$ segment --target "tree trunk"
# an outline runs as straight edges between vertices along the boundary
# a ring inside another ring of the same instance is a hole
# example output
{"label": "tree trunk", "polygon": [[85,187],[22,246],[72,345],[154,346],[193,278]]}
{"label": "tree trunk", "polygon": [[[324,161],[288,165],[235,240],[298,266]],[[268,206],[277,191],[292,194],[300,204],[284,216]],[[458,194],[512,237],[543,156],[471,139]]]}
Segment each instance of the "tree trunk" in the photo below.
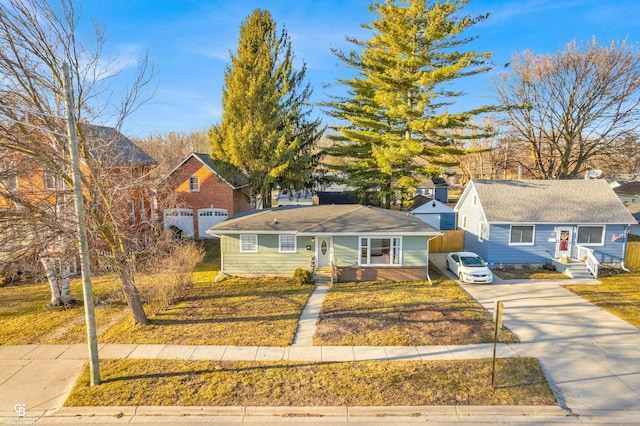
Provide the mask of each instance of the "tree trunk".
{"label": "tree trunk", "polygon": [[[41,255],[40,260],[44,268],[47,279],[49,283],[51,294],[50,305],[54,307],[68,304],[72,302],[70,291],[70,270],[69,263],[64,259],[58,260],[48,256]],[[60,265],[60,271],[59,273],[56,266]]]}
{"label": "tree trunk", "polygon": [[121,281],[125,298],[133,316],[134,324],[148,324],[148,320],[143,308],[135,283],[133,264],[126,259],[119,258],[116,262],[116,267],[118,275]]}

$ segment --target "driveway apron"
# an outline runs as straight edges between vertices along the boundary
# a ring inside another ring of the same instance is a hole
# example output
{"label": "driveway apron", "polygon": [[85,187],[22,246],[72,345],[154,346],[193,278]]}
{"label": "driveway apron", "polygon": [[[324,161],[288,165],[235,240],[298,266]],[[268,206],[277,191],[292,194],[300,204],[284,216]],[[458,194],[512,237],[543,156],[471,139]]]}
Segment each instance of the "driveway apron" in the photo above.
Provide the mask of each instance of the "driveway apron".
{"label": "driveway apron", "polygon": [[562,284],[580,282],[564,280],[555,281],[543,280],[500,281],[492,285],[461,285],[465,290],[492,313],[497,299],[504,303],[504,325],[518,336],[522,343],[510,345],[513,350],[521,356],[535,357],[539,360],[561,405],[575,413],[603,410],[623,411],[628,410],[640,410],[640,330],[563,288]]}

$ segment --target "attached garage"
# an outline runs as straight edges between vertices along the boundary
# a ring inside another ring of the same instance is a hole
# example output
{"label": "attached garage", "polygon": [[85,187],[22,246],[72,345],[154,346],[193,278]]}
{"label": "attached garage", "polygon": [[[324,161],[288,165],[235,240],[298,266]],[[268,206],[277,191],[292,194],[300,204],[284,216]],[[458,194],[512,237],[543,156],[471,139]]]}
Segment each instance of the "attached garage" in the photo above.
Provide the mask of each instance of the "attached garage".
{"label": "attached garage", "polygon": [[214,208],[206,208],[202,209],[198,209],[198,238],[212,238],[212,236],[206,233],[209,228],[227,219],[228,217],[228,212],[226,209]]}
{"label": "attached garage", "polygon": [[167,209],[163,211],[164,227],[165,230],[174,230],[177,232],[181,232],[182,236],[190,238],[194,238],[194,225],[193,210],[184,208],[176,208],[172,209]]}

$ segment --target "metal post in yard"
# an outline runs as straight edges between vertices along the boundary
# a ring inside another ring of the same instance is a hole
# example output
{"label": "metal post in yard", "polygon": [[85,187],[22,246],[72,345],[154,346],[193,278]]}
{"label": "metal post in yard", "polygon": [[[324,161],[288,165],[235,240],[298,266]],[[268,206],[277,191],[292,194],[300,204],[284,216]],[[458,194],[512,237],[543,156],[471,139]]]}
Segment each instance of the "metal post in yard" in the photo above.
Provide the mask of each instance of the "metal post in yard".
{"label": "metal post in yard", "polygon": [[97,338],[90,270],[87,234],[82,189],[82,182],[79,165],[79,158],[78,143],[73,112],[72,87],[68,63],[63,63],[63,70],[65,97],[65,104],[67,112],[67,123],[70,146],[70,153],[73,171],[72,178],[74,193],[74,199],[77,221],[77,229],[81,271],[83,287],[83,296],[88,339],[91,386],[100,384]]}

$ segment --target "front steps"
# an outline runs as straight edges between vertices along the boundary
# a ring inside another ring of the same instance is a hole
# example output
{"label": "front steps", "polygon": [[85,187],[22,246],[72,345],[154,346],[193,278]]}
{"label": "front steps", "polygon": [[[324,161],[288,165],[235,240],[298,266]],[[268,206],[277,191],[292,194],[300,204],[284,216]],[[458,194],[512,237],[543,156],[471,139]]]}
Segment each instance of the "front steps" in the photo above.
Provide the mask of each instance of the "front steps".
{"label": "front steps", "polygon": [[555,265],[557,270],[568,276],[573,279],[593,279],[591,272],[587,268],[585,262],[574,259],[570,259],[568,263],[563,263],[553,259],[553,264]]}

